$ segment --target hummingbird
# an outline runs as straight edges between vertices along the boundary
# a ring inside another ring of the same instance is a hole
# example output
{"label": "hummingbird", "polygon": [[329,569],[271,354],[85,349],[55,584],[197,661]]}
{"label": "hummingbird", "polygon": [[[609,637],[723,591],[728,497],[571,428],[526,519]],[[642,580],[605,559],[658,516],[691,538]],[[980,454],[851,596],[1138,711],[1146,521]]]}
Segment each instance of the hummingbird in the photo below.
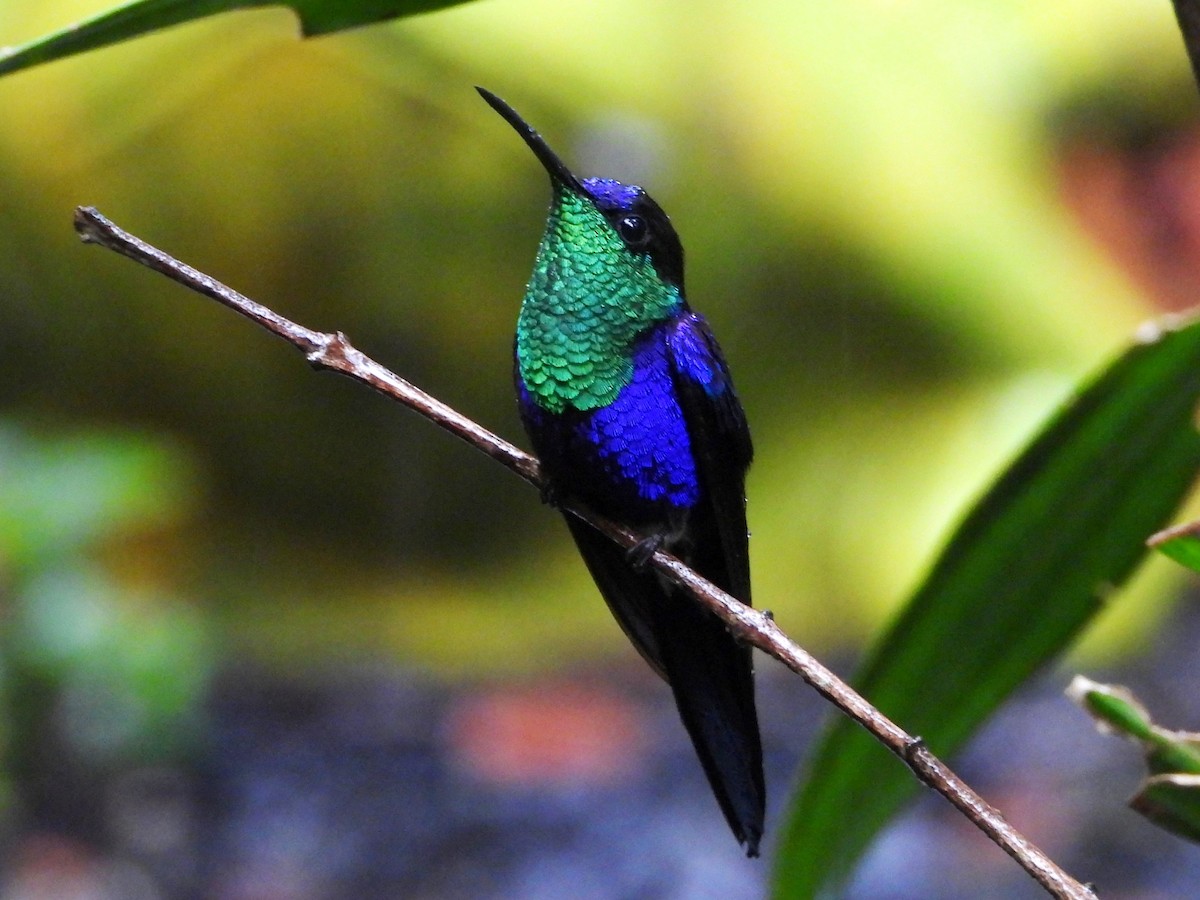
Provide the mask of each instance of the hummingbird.
{"label": "hummingbird", "polygon": [[750,647],[739,644],[716,615],[645,565],[656,550],[664,548],[741,602],[751,601],[744,479],[753,454],[746,418],[721,351],[705,319],[690,309],[684,294],[683,249],[679,238],[663,209],[640,187],[605,178],[578,178],[512,107],[487,89],[477,88],[483,99],[513,127],[549,174],[552,190],[550,213],[516,323],[514,377],[521,419],[547,478],[549,499],[573,498],[646,536],[629,552],[570,514],[565,519],[580,553],[617,622],[646,661],[670,686],[679,713],[724,816],[749,857],[757,856],[764,823],[765,789]]}

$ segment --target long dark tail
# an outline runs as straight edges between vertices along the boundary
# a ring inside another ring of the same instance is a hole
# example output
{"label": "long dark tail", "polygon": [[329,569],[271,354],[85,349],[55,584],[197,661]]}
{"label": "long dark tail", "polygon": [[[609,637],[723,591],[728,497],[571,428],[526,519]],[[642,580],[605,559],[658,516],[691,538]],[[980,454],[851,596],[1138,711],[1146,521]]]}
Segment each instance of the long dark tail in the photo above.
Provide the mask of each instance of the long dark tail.
{"label": "long dark tail", "polygon": [[761,747],[754,693],[750,648],[739,645],[718,618],[695,601],[666,584],[652,571],[636,572],[628,564],[623,550],[582,522],[567,515],[567,521],[578,548],[617,621],[645,658],[670,684],[679,711],[716,798],[736,838],[745,846],[748,856],[757,856],[764,825],[765,793]]}
{"label": "long dark tail", "polygon": [[750,648],[738,645],[721,621],[692,598],[671,590],[663,595],[656,620],[665,669],[680,714],[727,821],[749,856],[756,856],[763,831],[765,795],[761,747],[752,676]]}

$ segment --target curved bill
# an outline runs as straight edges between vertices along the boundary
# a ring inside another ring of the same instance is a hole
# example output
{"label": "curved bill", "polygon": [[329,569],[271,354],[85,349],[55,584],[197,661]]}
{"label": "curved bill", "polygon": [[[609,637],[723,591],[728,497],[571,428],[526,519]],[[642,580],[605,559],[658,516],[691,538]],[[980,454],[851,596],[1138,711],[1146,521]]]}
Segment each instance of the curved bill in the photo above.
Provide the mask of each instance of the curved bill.
{"label": "curved bill", "polygon": [[509,105],[495,94],[482,87],[476,86],[476,89],[486,102],[514,128],[545,168],[554,181],[579,193],[585,192],[577,177],[573,174],[539,134]]}

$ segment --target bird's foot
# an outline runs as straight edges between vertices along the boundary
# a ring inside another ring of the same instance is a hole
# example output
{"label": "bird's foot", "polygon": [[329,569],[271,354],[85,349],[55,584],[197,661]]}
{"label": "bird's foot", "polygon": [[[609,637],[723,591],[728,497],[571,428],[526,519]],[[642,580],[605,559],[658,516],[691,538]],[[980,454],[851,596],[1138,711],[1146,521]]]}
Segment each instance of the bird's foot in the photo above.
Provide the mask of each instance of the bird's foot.
{"label": "bird's foot", "polygon": [[662,534],[654,534],[640,541],[626,551],[626,559],[634,570],[639,573],[644,571],[651,558],[664,544],[666,540],[666,536]]}
{"label": "bird's foot", "polygon": [[548,479],[543,480],[539,488],[540,499],[542,503],[553,508],[559,508],[562,498],[562,493],[552,481]]}

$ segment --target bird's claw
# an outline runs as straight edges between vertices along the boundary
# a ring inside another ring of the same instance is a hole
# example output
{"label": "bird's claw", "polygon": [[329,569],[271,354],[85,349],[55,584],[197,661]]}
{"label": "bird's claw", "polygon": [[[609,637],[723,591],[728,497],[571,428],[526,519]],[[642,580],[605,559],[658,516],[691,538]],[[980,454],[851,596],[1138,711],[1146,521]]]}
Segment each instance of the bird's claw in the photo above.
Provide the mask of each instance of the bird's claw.
{"label": "bird's claw", "polygon": [[562,497],[561,493],[555,484],[546,478],[541,484],[539,488],[540,499],[542,503],[553,508],[559,508]]}
{"label": "bird's claw", "polygon": [[644,571],[651,558],[663,545],[665,541],[665,536],[661,534],[655,534],[643,539],[626,551],[626,557],[634,571],[639,572]]}

